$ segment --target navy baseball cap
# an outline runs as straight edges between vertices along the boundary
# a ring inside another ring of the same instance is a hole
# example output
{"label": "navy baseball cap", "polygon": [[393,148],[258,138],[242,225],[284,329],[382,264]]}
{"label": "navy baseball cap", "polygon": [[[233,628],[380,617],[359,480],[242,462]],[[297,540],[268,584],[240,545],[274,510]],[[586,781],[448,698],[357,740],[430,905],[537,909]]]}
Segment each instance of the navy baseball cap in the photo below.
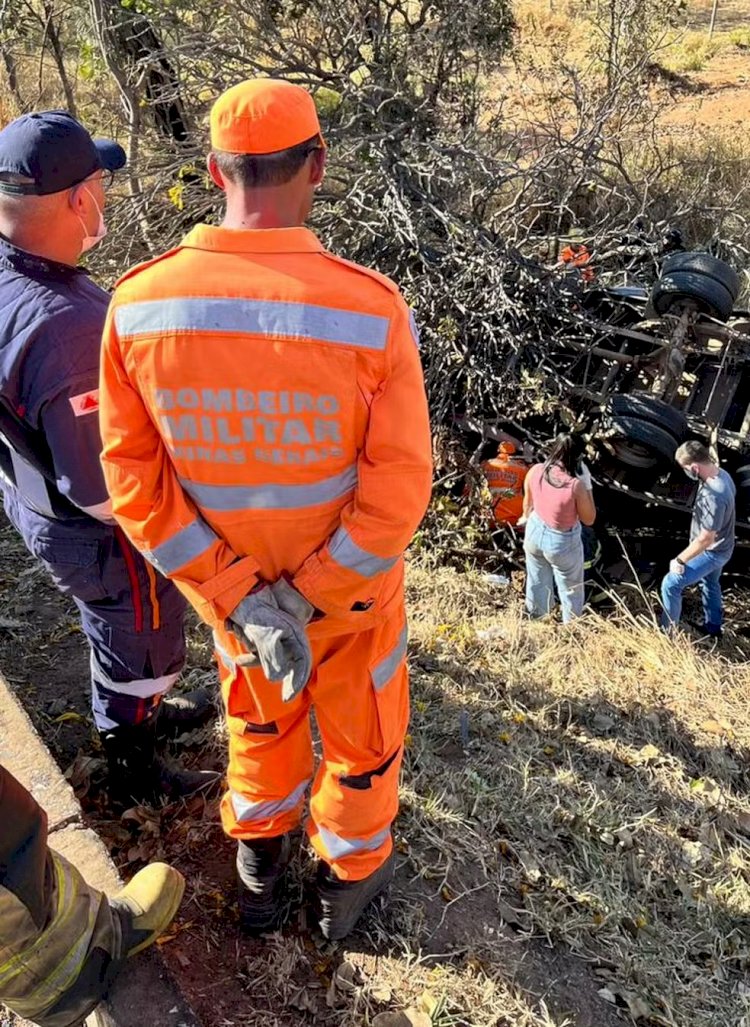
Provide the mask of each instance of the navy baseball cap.
{"label": "navy baseball cap", "polygon": [[[75,186],[100,169],[115,171],[121,169],[126,164],[126,154],[122,147],[114,141],[102,139],[94,140],[83,126],[68,112],[60,110],[24,114],[7,125],[0,133],[0,193],[20,195],[48,195]],[[31,180],[28,184],[3,181],[2,174],[18,175]]]}

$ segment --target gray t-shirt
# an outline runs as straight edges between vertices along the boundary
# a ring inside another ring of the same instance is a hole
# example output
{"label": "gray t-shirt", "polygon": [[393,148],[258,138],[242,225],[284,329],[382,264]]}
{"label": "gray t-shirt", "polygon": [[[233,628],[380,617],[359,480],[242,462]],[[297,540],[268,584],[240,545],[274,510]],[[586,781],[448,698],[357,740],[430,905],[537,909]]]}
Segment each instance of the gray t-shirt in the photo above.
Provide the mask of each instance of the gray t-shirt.
{"label": "gray t-shirt", "polygon": [[717,535],[716,541],[709,551],[721,558],[728,560],[733,551],[735,540],[735,486],[729,474],[721,468],[717,476],[707,480],[700,485],[693,509],[690,536],[690,541],[694,540],[702,530],[714,531]]}

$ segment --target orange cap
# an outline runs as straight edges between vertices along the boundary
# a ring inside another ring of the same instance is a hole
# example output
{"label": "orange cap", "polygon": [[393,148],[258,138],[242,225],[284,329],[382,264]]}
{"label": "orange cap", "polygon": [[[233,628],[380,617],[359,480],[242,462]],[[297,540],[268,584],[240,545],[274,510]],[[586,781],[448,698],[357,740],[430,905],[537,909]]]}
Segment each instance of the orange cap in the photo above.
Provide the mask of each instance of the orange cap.
{"label": "orange cap", "polygon": [[213,149],[242,154],[264,155],[288,149],[321,133],[317,112],[311,95],[302,87],[287,81],[267,78],[245,80],[223,93],[213,105],[210,116],[211,145]]}
{"label": "orange cap", "polygon": [[506,441],[500,444],[498,451],[498,455],[504,454],[509,455],[516,453],[516,445],[510,442]]}

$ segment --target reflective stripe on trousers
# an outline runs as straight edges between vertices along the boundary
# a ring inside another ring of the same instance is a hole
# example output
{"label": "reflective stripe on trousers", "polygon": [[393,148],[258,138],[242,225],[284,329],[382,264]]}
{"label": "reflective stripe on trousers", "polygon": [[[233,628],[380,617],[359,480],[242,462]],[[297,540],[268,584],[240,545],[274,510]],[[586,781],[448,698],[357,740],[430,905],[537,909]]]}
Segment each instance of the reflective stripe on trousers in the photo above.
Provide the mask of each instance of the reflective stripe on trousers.
{"label": "reflective stripe on trousers", "polygon": [[[159,676],[155,678],[137,679],[124,682],[115,681],[101,668],[95,653],[92,649],[90,657],[92,692],[92,710],[96,727],[100,731],[111,730],[125,724],[138,724],[155,710],[162,696],[169,692],[179,678],[180,672]],[[113,719],[113,714],[117,714],[117,720]]]}
{"label": "reflective stripe on trousers", "polygon": [[390,835],[390,827],[385,828],[368,839],[358,838],[345,838],[322,826],[318,826],[318,832],[321,840],[331,862],[359,853],[377,849],[386,842]]}
{"label": "reflective stripe on trousers", "polygon": [[15,486],[25,502],[40,514],[49,517],[55,517],[50,501],[46,481],[43,475],[11,447],[9,447],[15,480]]}
{"label": "reflective stripe on trousers", "polygon": [[371,674],[374,687],[378,692],[383,690],[393,677],[400,664],[404,661],[407,652],[408,636],[408,627],[404,625],[392,650],[372,668]]}
{"label": "reflective stripe on trousers", "polygon": [[311,778],[307,777],[288,795],[279,799],[260,801],[251,801],[236,791],[230,790],[230,795],[236,818],[238,822],[249,826],[254,823],[266,821],[283,813],[295,810],[301,803]]}
{"label": "reflective stripe on trousers", "polygon": [[6,993],[15,979],[44,954],[50,943],[51,935],[67,935],[65,945],[69,944],[72,936],[73,942],[48,975],[38,983],[26,1001],[36,1009],[42,1009],[54,1003],[77,976],[83,964],[96,917],[97,906],[89,900],[85,921],[72,924],[77,882],[73,877],[69,865],[53,855],[53,865],[56,881],[57,902],[53,917],[46,929],[28,948],[14,956],[0,967],[0,994]]}
{"label": "reflective stripe on trousers", "polygon": [[[14,930],[12,938],[6,937],[6,930],[11,929],[19,904],[14,894],[0,886],[0,952],[16,951],[0,967],[0,1000],[20,1016],[31,1019],[42,1027],[78,1022],[96,1005],[119,961],[122,942],[121,926],[102,894],[89,886],[74,866],[57,854],[50,852],[50,916],[43,930],[34,937],[18,938],[19,932]],[[90,960],[97,962],[96,985],[85,972]]]}

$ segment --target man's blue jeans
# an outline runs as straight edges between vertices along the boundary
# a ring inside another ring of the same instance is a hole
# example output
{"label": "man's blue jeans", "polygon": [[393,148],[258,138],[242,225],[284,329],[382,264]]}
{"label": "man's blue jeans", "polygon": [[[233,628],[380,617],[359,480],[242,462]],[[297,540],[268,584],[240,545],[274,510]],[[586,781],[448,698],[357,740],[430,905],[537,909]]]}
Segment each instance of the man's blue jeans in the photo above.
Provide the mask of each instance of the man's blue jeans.
{"label": "man's blue jeans", "polygon": [[709,551],[705,551],[689,561],[682,574],[667,573],[663,579],[661,587],[661,598],[664,611],[661,619],[662,627],[667,628],[678,624],[681,616],[683,591],[695,584],[700,584],[704,614],[704,626],[707,634],[718,634],[721,628],[723,617],[720,576],[727,559],[718,557]]}
{"label": "man's blue jeans", "polygon": [[549,527],[533,512],[527,523],[524,542],[526,558],[526,609],[532,618],[540,617],[551,612],[554,606],[554,589],[556,584],[560,600],[563,622],[568,622],[582,613],[584,602],[584,556],[580,523],[568,531],[560,531]]}

